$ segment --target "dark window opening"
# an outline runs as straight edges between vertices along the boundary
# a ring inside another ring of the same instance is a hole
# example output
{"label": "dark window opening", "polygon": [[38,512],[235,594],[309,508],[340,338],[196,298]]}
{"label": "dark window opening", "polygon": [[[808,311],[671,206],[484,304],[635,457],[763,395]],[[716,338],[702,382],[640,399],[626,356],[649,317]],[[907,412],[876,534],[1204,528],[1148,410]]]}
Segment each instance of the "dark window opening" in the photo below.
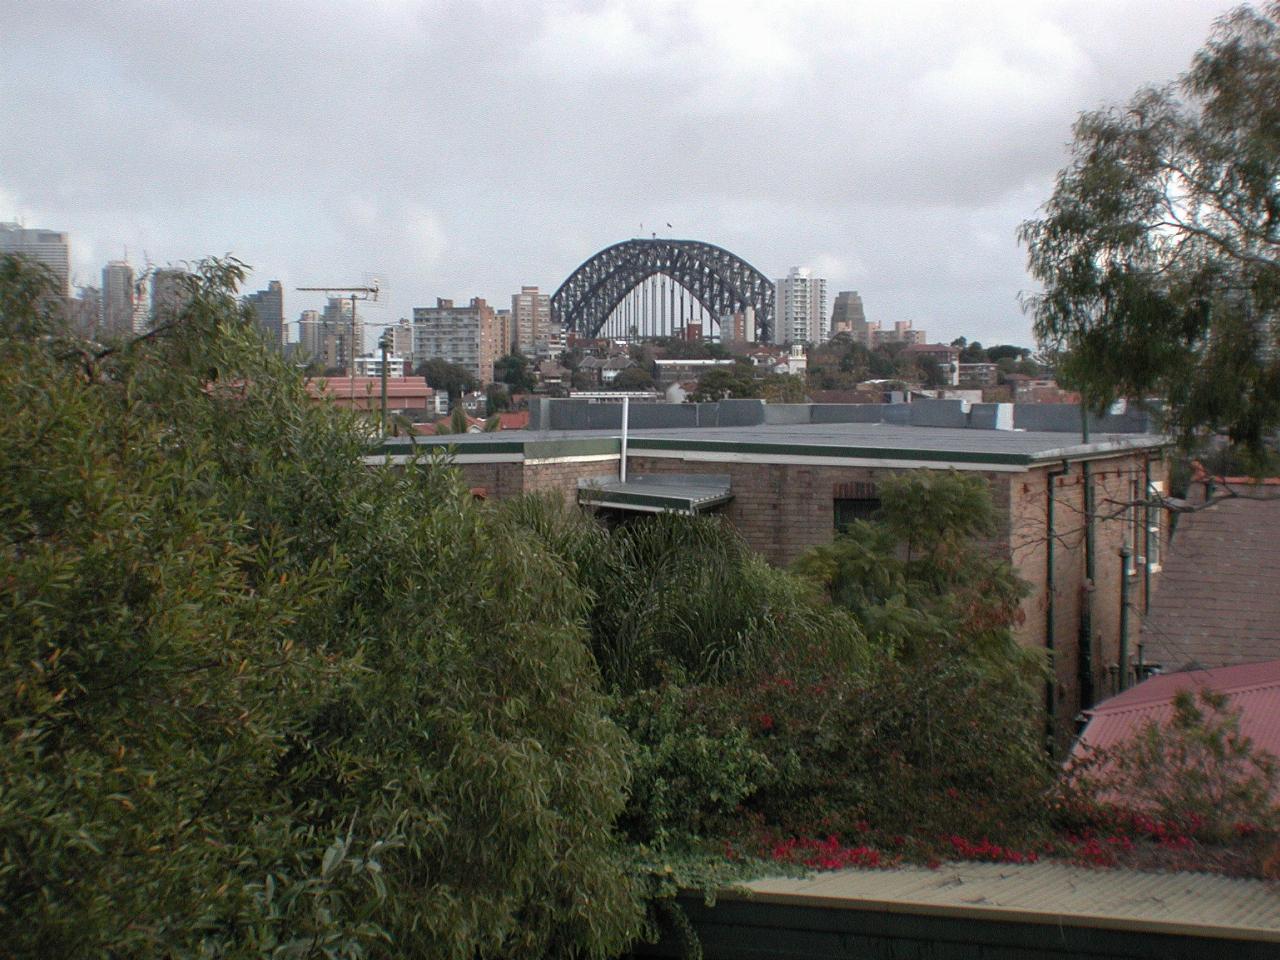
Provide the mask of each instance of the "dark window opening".
{"label": "dark window opening", "polygon": [[856,520],[869,521],[877,519],[881,505],[881,501],[875,483],[862,481],[835,485],[833,492],[833,512],[834,526],[837,532],[846,532],[850,524]]}

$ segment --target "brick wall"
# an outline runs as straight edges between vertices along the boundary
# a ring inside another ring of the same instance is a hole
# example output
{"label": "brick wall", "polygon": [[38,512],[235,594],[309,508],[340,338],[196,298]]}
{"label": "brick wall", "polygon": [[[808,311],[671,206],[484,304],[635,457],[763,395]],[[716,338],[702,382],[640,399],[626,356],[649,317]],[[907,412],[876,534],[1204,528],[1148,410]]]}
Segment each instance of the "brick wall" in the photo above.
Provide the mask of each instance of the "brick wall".
{"label": "brick wall", "polygon": [[[1122,546],[1145,536],[1144,511],[1128,504],[1141,499],[1146,455],[1132,454],[1093,461],[1095,576],[1092,587],[1093,703],[1119,691]],[[1056,726],[1063,735],[1073,730],[1075,716],[1081,708],[1081,622],[1089,585],[1086,577],[1084,487],[1082,466],[1074,462],[1065,476],[1052,477],[1054,501],[1054,557],[1053,626]],[[1033,589],[1022,605],[1024,621],[1017,630],[1021,643],[1044,647],[1049,637],[1048,552],[1049,548],[1047,487],[1053,467],[1046,466],[1015,478],[1011,485],[1009,542],[1014,569]],[[1129,662],[1131,669],[1137,664],[1147,580],[1135,559],[1129,583]],[[1151,480],[1160,482],[1165,475],[1162,461],[1151,462]],[[1163,539],[1167,536],[1167,520],[1156,511],[1151,518],[1160,522]]]}
{"label": "brick wall", "polygon": [[576,503],[578,479],[607,475],[617,476],[618,458],[614,457],[606,460],[592,461],[573,461],[546,463],[473,463],[457,465],[465,483],[471,488],[483,488],[487,497],[494,499],[502,499],[526,493],[554,491],[562,493],[568,499]]}

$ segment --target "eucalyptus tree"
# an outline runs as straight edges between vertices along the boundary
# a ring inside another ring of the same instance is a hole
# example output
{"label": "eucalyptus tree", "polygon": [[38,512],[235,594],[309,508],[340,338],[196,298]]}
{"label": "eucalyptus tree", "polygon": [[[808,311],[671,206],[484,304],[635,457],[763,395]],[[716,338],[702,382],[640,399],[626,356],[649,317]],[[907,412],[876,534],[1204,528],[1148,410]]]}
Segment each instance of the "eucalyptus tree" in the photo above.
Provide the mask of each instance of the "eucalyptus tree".
{"label": "eucalyptus tree", "polygon": [[1218,21],[1187,72],[1171,85],[1140,90],[1128,104],[1082,114],[1075,126],[1070,163],[1059,173],[1054,191],[1038,219],[1023,223],[1019,235],[1028,248],[1029,268],[1044,290],[1028,300],[1042,348],[1061,355],[1059,370],[1097,408],[1119,397],[1159,397],[1166,402],[1171,427],[1188,440],[1207,431],[1224,432],[1234,441],[1256,450],[1280,422],[1280,3],[1271,2],[1260,8],[1240,7]]}

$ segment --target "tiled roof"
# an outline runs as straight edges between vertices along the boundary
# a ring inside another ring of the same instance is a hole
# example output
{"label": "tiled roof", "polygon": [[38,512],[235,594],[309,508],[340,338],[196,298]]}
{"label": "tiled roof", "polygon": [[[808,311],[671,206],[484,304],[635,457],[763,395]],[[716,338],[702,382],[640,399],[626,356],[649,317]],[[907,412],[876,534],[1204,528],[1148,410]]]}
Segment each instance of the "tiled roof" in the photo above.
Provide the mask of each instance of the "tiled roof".
{"label": "tiled roof", "polygon": [[1241,664],[1229,667],[1157,675],[1087,711],[1089,721],[1072,752],[1082,757],[1094,750],[1104,750],[1126,742],[1151,723],[1162,726],[1174,716],[1173,700],[1179,692],[1209,689],[1226,695],[1230,705],[1241,712],[1240,730],[1260,748],[1280,758],[1280,663],[1280,659],[1261,663]]}
{"label": "tiled roof", "polygon": [[1162,666],[1165,671],[1224,666],[1280,659],[1280,500],[1266,500],[1227,499],[1207,509],[1182,515],[1153,592],[1150,609],[1143,627],[1144,661]]}

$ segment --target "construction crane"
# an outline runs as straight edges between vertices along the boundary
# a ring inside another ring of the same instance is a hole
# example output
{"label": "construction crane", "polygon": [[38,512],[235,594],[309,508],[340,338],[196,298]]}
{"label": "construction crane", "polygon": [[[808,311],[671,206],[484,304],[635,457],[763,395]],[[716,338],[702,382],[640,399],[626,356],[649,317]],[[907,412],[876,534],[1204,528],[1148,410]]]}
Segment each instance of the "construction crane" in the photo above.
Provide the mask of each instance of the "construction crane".
{"label": "construction crane", "polygon": [[379,281],[375,279],[365,286],[299,287],[295,289],[301,292],[320,292],[330,299],[350,300],[352,305],[351,318],[351,332],[347,350],[347,362],[350,391],[351,408],[355,410],[355,348],[356,326],[356,300],[377,302],[379,293]]}

